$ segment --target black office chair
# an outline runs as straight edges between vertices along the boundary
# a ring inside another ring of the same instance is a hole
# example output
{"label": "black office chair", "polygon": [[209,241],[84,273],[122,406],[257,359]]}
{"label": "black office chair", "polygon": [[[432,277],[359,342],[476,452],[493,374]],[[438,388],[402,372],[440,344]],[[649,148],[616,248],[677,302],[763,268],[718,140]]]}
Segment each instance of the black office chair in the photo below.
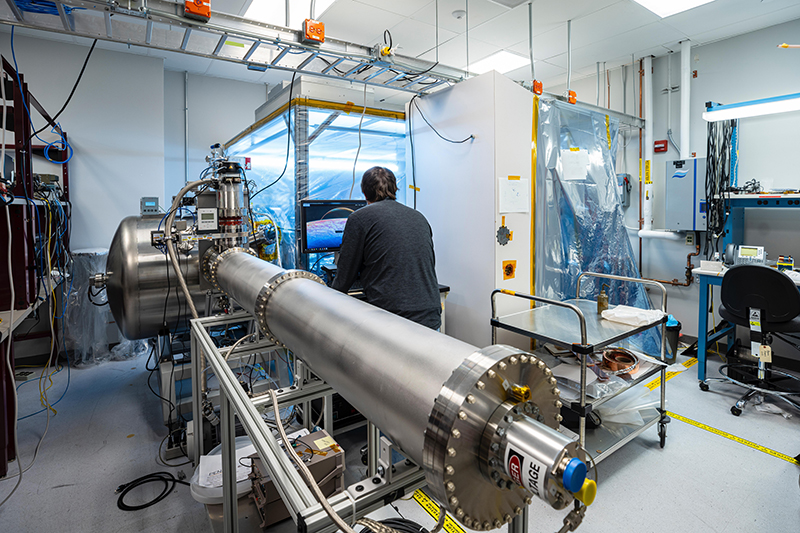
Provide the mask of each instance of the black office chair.
{"label": "black office chair", "polygon": [[[769,346],[772,342],[772,333],[800,333],[800,291],[791,278],[776,269],[761,265],[738,265],[729,269],[723,277],[721,288],[721,305],[718,311],[721,317],[731,323],[749,328],[753,356],[758,357],[761,346]],[[734,415],[739,416],[749,400],[757,394],[783,400],[800,410],[800,387],[800,379],[788,373],[772,369],[772,364],[759,359],[758,365],[746,364],[727,364],[720,367],[720,372],[726,380],[750,390],[730,409]]]}

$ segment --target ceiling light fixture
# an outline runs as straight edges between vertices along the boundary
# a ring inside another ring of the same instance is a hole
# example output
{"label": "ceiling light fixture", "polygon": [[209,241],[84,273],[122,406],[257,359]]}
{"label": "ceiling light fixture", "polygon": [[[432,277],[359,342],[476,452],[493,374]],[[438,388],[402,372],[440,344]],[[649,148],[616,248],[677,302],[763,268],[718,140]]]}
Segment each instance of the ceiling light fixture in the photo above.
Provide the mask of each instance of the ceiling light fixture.
{"label": "ceiling light fixture", "polygon": [[[245,19],[253,20],[279,26],[286,26],[286,14],[285,10],[286,6],[286,2],[268,2],[261,0],[253,0],[244,15]],[[310,0],[303,0],[298,2],[293,2],[290,8],[290,16],[289,27],[296,29],[300,29],[304,20],[310,18],[311,4]],[[315,14],[314,18],[319,19],[335,2],[335,0],[316,0],[314,8]]]}
{"label": "ceiling light fixture", "polygon": [[750,117],[767,115],[800,110],[800,93],[792,94],[726,105],[710,103],[703,115],[703,119],[710,122],[725,120],[730,120]]}
{"label": "ceiling light fixture", "polygon": [[515,8],[519,6],[528,2],[528,0],[488,0],[491,2],[502,6],[511,9]]}
{"label": "ceiling light fixture", "polygon": [[469,66],[469,71],[478,74],[482,74],[494,70],[502,74],[522,67],[531,64],[528,58],[503,50],[501,50]]}
{"label": "ceiling light fixture", "polygon": [[715,0],[634,0],[634,1],[662,18],[668,17],[714,1]]}

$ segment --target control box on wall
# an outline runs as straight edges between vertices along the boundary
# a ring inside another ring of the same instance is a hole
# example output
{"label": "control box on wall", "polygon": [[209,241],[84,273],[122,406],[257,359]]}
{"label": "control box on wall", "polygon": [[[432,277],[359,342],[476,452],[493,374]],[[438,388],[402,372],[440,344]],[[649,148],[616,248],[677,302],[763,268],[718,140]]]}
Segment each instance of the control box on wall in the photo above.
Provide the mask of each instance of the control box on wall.
{"label": "control box on wall", "polygon": [[665,206],[665,229],[673,231],[705,231],[707,227],[707,214],[705,190],[706,158],[691,158],[691,159],[668,161],[666,165]]}

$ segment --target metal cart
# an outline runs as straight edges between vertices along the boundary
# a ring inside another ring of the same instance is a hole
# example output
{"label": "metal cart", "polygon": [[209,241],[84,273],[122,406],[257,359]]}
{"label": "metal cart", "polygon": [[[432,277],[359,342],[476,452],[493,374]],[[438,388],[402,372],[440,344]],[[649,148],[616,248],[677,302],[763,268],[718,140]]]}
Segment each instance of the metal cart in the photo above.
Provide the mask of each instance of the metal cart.
{"label": "metal cart", "polygon": [[[496,342],[496,328],[505,329],[544,342],[567,348],[580,360],[581,376],[579,401],[571,403],[569,408],[579,416],[579,437],[581,446],[595,455],[594,460],[595,465],[657,422],[661,448],[665,445],[667,417],[665,404],[666,350],[667,293],[664,285],[653,281],[584,271],[578,278],[576,298],[563,302],[501,289],[492,292],[492,342]],[[660,364],[656,364],[628,378],[626,387],[592,401],[587,401],[587,356],[598,350],[659,325],[661,329]],[[595,300],[579,299],[581,282],[587,276],[655,286],[661,290],[661,308],[665,317],[640,326],[631,326],[602,319],[597,313]],[[586,428],[586,417],[596,408],[634,386],[642,383],[660,371],[660,408],[639,411],[644,421],[640,426],[621,425],[612,431],[602,425],[588,432]],[[499,293],[544,304],[528,310],[498,317],[496,313],[496,298]],[[562,363],[554,357],[553,367]]]}

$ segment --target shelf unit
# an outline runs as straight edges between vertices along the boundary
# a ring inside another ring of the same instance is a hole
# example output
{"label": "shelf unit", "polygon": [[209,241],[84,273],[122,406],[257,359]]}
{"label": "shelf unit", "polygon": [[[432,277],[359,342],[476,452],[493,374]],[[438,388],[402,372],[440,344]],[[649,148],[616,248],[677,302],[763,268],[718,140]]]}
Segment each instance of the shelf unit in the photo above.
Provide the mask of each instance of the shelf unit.
{"label": "shelf unit", "polygon": [[[564,302],[500,289],[492,292],[492,334],[494,343],[497,328],[508,330],[540,341],[568,348],[581,363],[580,399],[567,407],[579,416],[578,438],[581,446],[595,455],[592,461],[596,464],[655,424],[659,425],[660,446],[665,446],[666,424],[669,420],[666,414],[666,348],[667,294],[663,285],[654,281],[588,272],[584,272],[579,276],[577,284],[579,296],[581,281],[586,277],[595,277],[633,283],[641,283],[659,288],[662,296],[661,309],[663,317],[640,326],[632,326],[604,320],[596,313],[596,301],[576,298]],[[661,326],[660,364],[650,364],[628,379],[625,387],[615,392],[594,400],[587,399],[587,356],[598,350],[613,345],[644,331]],[[602,425],[587,432],[586,419],[593,410],[606,402],[659,373],[661,378],[659,409],[650,408],[639,411],[644,422],[638,426],[620,426],[612,429]],[[496,298],[499,293],[547,305],[537,306],[525,311],[503,316],[496,316]],[[551,367],[561,364],[558,359],[553,358]]]}

